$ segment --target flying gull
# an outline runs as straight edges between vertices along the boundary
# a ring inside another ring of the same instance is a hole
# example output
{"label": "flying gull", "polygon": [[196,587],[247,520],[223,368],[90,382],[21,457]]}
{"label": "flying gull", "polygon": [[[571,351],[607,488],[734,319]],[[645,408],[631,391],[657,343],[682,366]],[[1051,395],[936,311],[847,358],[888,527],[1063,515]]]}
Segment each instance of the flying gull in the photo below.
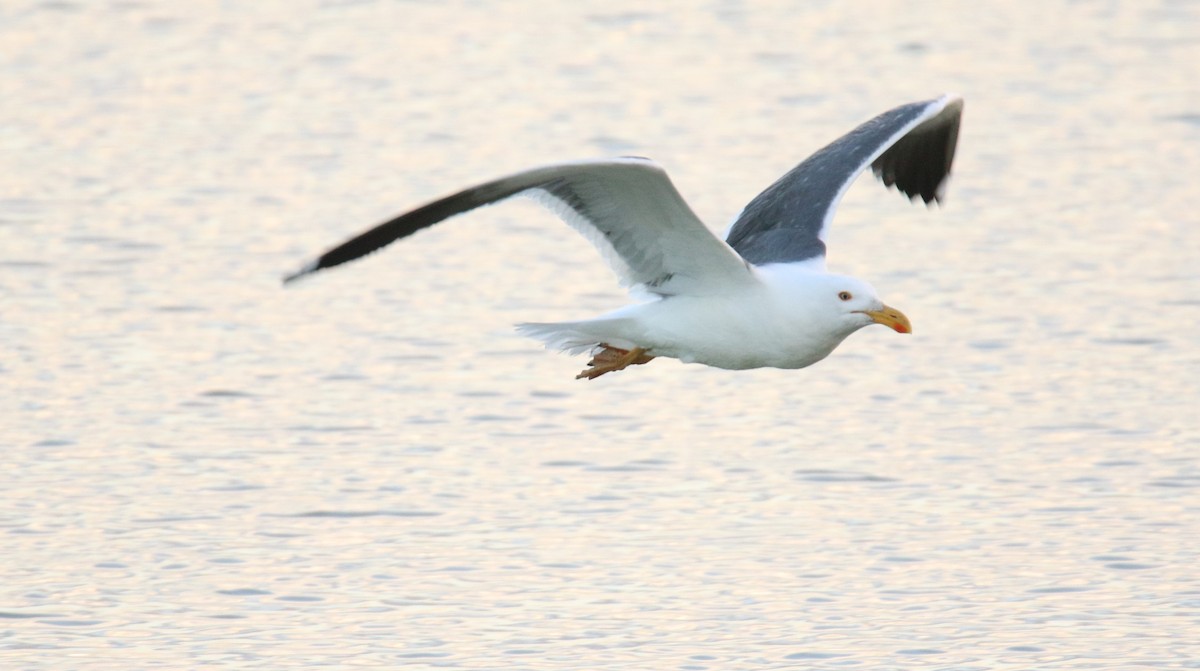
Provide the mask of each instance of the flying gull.
{"label": "flying gull", "polygon": [[592,352],[588,367],[576,377],[590,379],[662,356],[727,369],[808,367],[826,357],[850,334],[875,322],[908,334],[912,325],[903,313],[882,303],[873,287],[862,280],[825,271],[826,235],[839,200],[868,165],[884,184],[927,204],[941,201],[954,157],[963,104],[959,96],[947,95],[933,100],[908,104],[882,113],[810,156],[753,199],[739,214],[723,242],[696,217],[657,162],[637,157],[569,162],[525,171],[471,187],[402,214],[338,245],[285,278],[284,282],[351,261],[456,215],[518,195],[531,195],[592,242],[633,295],[646,299],[590,320],[518,324],[518,331],[568,353]]}

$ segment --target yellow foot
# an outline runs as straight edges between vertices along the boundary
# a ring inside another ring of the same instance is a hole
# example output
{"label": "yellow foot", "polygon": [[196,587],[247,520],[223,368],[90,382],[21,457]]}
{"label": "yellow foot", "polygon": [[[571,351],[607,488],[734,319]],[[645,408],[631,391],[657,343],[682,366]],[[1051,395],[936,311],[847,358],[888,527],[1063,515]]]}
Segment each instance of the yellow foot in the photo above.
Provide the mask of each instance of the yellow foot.
{"label": "yellow foot", "polygon": [[592,358],[588,363],[589,368],[577,375],[575,379],[593,379],[607,373],[621,370],[631,365],[638,365],[647,363],[655,357],[646,354],[646,350],[637,346],[631,350],[626,350],[614,347],[601,343],[602,350],[594,354]]}

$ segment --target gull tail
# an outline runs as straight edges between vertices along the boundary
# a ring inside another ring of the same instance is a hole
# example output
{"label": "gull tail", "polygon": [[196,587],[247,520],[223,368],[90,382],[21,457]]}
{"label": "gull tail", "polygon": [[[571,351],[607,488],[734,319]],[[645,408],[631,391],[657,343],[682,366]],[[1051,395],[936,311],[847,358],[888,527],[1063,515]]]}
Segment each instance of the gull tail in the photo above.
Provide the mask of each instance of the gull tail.
{"label": "gull tail", "polygon": [[592,351],[603,344],[624,349],[633,349],[638,345],[623,336],[633,325],[630,319],[616,318],[554,323],[522,323],[516,325],[516,329],[520,334],[542,342],[547,348],[564,352],[573,355]]}

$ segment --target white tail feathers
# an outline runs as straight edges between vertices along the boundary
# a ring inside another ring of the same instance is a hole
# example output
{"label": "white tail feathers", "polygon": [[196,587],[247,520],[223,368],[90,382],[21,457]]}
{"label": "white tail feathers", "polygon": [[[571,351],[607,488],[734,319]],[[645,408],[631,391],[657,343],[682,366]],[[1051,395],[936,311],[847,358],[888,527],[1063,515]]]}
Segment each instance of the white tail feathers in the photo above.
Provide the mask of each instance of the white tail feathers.
{"label": "white tail feathers", "polygon": [[516,325],[516,329],[520,334],[542,342],[547,348],[565,352],[574,355],[592,351],[602,343],[625,349],[632,349],[636,345],[620,335],[629,325],[627,319],[602,319],[598,320],[554,323],[521,323]]}
{"label": "white tail feathers", "polygon": [[516,325],[516,329],[520,334],[542,342],[549,349],[562,351],[573,355],[588,352],[599,344],[599,339],[577,329],[573,323],[521,323]]}

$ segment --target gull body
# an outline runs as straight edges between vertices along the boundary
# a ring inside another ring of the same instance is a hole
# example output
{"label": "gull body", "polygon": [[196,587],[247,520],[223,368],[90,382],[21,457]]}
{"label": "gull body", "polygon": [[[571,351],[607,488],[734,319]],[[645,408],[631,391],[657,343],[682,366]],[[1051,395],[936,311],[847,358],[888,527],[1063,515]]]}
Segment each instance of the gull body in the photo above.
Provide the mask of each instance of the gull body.
{"label": "gull body", "polygon": [[[867,311],[882,313],[888,309],[868,283],[854,278],[791,267],[785,263],[750,269],[755,281],[730,287],[727,292],[697,296],[683,295],[628,305],[595,319],[559,323],[518,325],[519,332],[544,342],[548,347],[571,353],[589,351],[599,343],[627,351],[639,348],[655,355],[725,369],[739,370],[766,367],[793,369],[806,367],[828,356],[848,335],[877,321]],[[845,291],[854,297],[846,302],[836,297]]]}
{"label": "gull body", "polygon": [[580,377],[592,378],[661,356],[726,369],[807,367],[826,357],[850,334],[874,322],[908,334],[912,326],[901,312],[884,304],[873,287],[861,279],[826,272],[825,238],[840,199],[859,174],[870,167],[884,183],[927,203],[940,202],[953,161],[962,109],[962,99],[949,94],[933,100],[900,106],[869,120],[806,159],[753,199],[729,228],[724,240],[717,238],[688,207],[661,167],[648,159],[633,157],[564,163],[520,172],[459,191],[386,221],[338,245],[285,278],[285,283],[357,258],[463,212],[523,193],[546,205],[597,247],[623,284],[644,300],[590,320],[519,324],[518,331],[570,354],[591,351],[594,357]]}

